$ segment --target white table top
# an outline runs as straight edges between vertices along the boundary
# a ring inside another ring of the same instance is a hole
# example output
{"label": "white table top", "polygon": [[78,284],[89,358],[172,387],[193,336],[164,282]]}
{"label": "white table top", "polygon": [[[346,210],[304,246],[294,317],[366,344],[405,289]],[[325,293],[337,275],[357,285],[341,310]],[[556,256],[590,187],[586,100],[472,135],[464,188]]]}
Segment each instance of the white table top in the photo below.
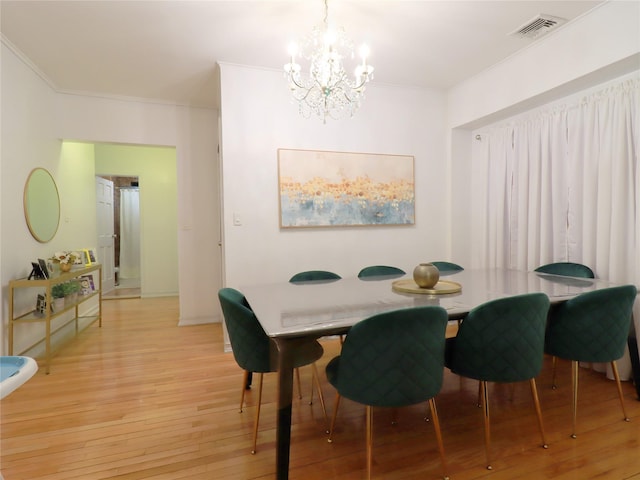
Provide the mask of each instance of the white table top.
{"label": "white table top", "polygon": [[549,296],[551,303],[563,301],[584,292],[614,286],[605,280],[576,278],[513,270],[491,269],[477,269],[458,272],[448,275],[442,271],[440,279],[457,282],[462,285],[461,293],[438,295],[399,293],[392,289],[392,281],[399,279],[412,278],[409,276],[371,280],[352,278],[345,278],[335,281],[312,282],[304,284],[293,284],[286,282],[272,284],[248,286],[240,288],[267,334],[273,338],[331,334],[344,331],[359,321],[378,313],[415,306],[438,305],[446,308],[451,319],[462,318],[474,307],[490,300],[526,293],[543,292]]}

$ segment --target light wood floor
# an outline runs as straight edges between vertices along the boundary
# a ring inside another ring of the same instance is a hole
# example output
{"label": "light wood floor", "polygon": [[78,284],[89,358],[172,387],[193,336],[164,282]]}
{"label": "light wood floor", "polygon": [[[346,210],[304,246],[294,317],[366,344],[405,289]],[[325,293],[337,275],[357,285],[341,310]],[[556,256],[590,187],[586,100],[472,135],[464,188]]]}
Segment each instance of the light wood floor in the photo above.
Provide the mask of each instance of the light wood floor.
{"label": "light wood floor", "polygon": [[[104,303],[103,327],[91,326],[55,356],[49,376],[41,372],[1,402],[1,470],[6,480],[53,480],[142,479],[169,480],[232,479],[243,480],[275,478],[275,375],[266,375],[257,455],[249,454],[254,407],[237,412],[242,374],[230,354],[224,354],[221,325],[178,327],[178,303],[176,298],[114,300]],[[495,456],[493,472],[485,470],[481,412],[475,405],[478,383],[460,379],[446,370],[444,387],[437,400],[451,479],[640,479],[640,404],[630,383],[623,384],[630,424],[623,421],[614,383],[597,373],[581,369],[578,439],[570,439],[570,375],[568,363],[560,363],[560,387],[554,392],[550,387],[550,362],[546,362],[538,383],[549,448],[542,450],[528,384],[517,385],[511,401],[509,386],[491,386],[492,439]],[[360,479],[365,477],[364,407],[343,400],[333,444],[327,443],[319,402],[308,405],[310,369],[301,370],[304,400],[294,400],[290,476],[291,480]],[[437,479],[441,473],[432,425],[422,420],[426,404],[400,410],[397,425],[391,425],[391,412],[377,409],[374,420],[374,479]],[[319,365],[320,369],[338,352],[338,340],[323,340],[326,352]],[[329,408],[333,407],[334,391],[323,378],[323,388]],[[247,399],[253,406],[255,391],[250,391]]]}
{"label": "light wood floor", "polygon": [[141,298],[141,288],[116,288],[112,290],[103,294],[103,300],[115,300],[135,298]]}

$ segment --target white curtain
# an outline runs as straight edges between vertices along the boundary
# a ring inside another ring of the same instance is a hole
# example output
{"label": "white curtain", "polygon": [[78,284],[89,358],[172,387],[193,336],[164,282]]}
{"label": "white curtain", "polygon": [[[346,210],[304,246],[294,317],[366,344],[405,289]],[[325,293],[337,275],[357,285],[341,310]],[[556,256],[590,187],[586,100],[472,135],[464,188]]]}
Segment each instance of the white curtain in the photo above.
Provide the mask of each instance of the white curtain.
{"label": "white curtain", "polygon": [[[639,112],[640,108],[640,78],[638,74],[567,104],[538,110],[512,120],[505,125],[492,128],[482,135],[481,146],[475,148],[473,198],[473,237],[477,239],[473,257],[476,266],[503,267],[532,270],[542,264],[561,261],[582,263],[591,267],[597,276],[618,283],[640,284],[640,165],[639,158],[640,136]],[[634,311],[636,331],[640,331],[640,308],[637,301]],[[628,368],[622,372],[629,360],[621,362],[621,375],[628,376]]]}
{"label": "white curtain", "polygon": [[139,216],[139,190],[136,188],[128,188],[126,189],[120,189],[120,243],[119,274],[121,279],[140,278],[140,239]]}

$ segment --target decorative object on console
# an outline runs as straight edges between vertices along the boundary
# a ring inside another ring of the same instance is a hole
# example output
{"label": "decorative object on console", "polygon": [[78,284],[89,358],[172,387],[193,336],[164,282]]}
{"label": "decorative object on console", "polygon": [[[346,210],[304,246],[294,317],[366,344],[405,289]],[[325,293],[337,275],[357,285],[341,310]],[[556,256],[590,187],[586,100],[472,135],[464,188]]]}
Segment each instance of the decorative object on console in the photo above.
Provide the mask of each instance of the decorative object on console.
{"label": "decorative object on console", "polygon": [[[327,0],[324,0],[324,15],[323,24],[315,27],[300,45],[293,43],[289,46],[290,62],[284,65],[285,75],[294,99],[298,102],[299,111],[303,117],[308,118],[314,113],[326,123],[327,117],[337,119],[347,115],[353,116],[364,96],[365,86],[373,77],[374,68],[367,63],[368,48],[365,44],[360,47],[360,54],[362,61],[355,69],[355,79],[350,79],[343,66],[343,59],[351,59],[355,56],[353,42],[347,37],[343,27],[335,27],[329,23]],[[310,62],[308,77],[301,74],[301,67],[296,61],[297,55],[306,59]]]}
{"label": "decorative object on console", "polygon": [[73,304],[77,302],[78,293],[80,292],[81,288],[80,283],[75,280],[71,280],[73,281],[63,282],[63,287],[65,295],[65,304]]}
{"label": "decorative object on console", "polygon": [[66,272],[70,271],[73,265],[76,261],[78,255],[74,252],[62,251],[57,251],[54,255],[50,260],[52,260],[54,264],[58,264],[61,271]]}
{"label": "decorative object on console", "polygon": [[53,298],[52,307],[54,312],[60,312],[64,307],[64,303],[65,291],[63,282],[52,286],[51,289],[51,294]]}
{"label": "decorative object on console", "polygon": [[34,262],[32,262],[31,261],[32,269],[28,277],[28,280],[35,279],[33,280],[46,279],[48,278],[46,270],[43,270],[39,262],[38,263]]}
{"label": "decorative object on console", "polygon": [[98,262],[98,261],[95,249],[91,248],[86,250],[88,254],[90,262],[93,264],[99,263]]}
{"label": "decorative object on console", "polygon": [[95,290],[94,280],[92,275],[83,275],[80,278],[81,295],[87,295],[91,293]]}
{"label": "decorative object on console", "polygon": [[44,259],[38,259],[38,262],[45,279],[50,278],[52,272],[49,271],[47,264]]}
{"label": "decorative object on console", "polygon": [[45,295],[41,294],[37,294],[37,298],[36,307],[34,314],[38,316],[44,316],[46,313],[46,308],[47,308]]}
{"label": "decorative object on console", "polygon": [[420,287],[429,289],[433,287],[438,283],[439,277],[439,271],[437,267],[430,263],[421,263],[415,267],[413,271],[413,278],[416,284]]}

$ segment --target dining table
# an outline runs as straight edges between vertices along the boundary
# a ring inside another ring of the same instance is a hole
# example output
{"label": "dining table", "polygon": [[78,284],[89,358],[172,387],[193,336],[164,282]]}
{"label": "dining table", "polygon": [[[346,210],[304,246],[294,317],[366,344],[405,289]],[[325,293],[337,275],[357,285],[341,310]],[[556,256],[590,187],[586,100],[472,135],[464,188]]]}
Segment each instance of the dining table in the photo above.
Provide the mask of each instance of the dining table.
{"label": "dining table", "polygon": [[371,316],[392,310],[431,305],[442,306],[447,312],[452,326],[463,320],[471,309],[494,299],[523,294],[541,292],[548,296],[552,305],[565,301],[585,292],[615,286],[606,280],[569,277],[528,271],[494,268],[479,268],[452,272],[440,271],[438,288],[421,289],[413,283],[412,275],[390,277],[346,278],[295,283],[283,282],[250,285],[239,287],[267,335],[275,341],[279,352],[276,440],[276,479],[289,479],[293,377],[292,351],[325,336],[344,334],[356,323]]}

